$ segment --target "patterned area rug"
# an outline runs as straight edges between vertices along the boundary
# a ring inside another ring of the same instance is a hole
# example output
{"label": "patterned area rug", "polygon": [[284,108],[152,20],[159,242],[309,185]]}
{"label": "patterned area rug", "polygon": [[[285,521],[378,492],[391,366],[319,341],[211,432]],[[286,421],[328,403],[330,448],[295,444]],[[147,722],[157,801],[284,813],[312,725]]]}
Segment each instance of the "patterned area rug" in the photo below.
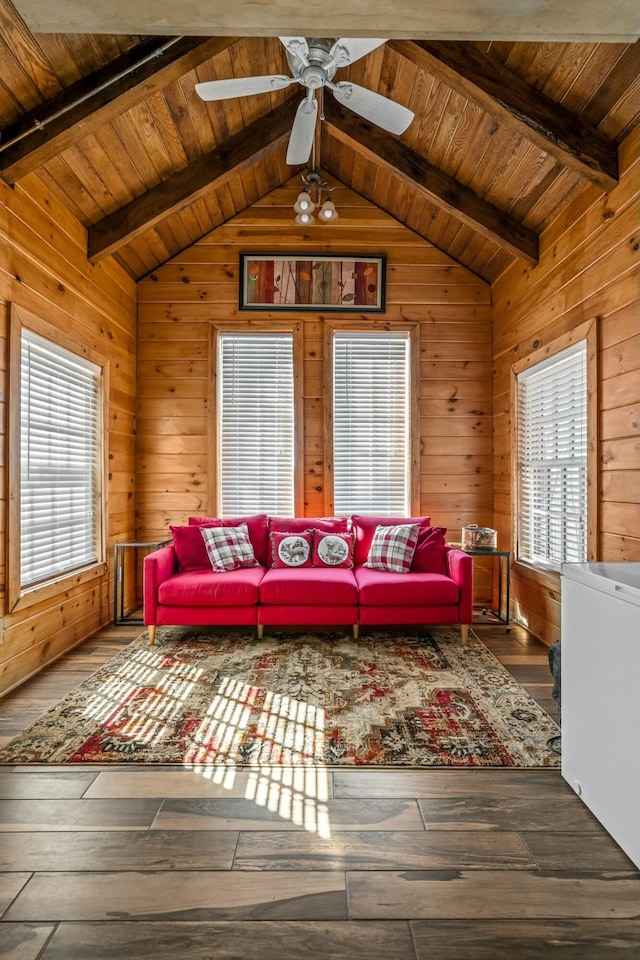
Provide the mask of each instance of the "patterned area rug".
{"label": "patterned area rug", "polygon": [[271,635],[258,642],[253,631],[205,631],[193,628],[159,629],[155,647],[148,647],[145,633],[0,751],[1,763],[119,763],[271,765],[287,764],[476,767],[556,767],[560,765],[560,729],[479,640],[472,637],[464,649],[458,632],[437,630],[407,635],[368,631],[358,642],[339,634]]}

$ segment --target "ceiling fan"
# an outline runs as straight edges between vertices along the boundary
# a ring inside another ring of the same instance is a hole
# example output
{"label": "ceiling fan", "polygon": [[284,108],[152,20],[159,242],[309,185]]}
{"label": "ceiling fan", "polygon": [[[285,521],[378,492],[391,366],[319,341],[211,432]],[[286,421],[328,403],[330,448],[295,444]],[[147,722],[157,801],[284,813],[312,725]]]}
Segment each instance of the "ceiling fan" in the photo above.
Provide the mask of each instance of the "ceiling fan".
{"label": "ceiling fan", "polygon": [[286,55],[293,76],[280,75],[260,76],[203,82],[195,85],[196,93],[205,101],[220,100],[279,90],[297,82],[308,90],[297,110],[290,137],[286,160],[291,166],[308,163],[314,141],[318,106],[314,91],[328,87],[338,101],[366,119],[392,133],[400,134],[406,130],[414,116],[412,111],[386,97],[371,90],[347,81],[332,82],[338,68],[349,65],[384,43],[386,39],[358,38],[325,39],[296,37],[279,37],[286,49]]}

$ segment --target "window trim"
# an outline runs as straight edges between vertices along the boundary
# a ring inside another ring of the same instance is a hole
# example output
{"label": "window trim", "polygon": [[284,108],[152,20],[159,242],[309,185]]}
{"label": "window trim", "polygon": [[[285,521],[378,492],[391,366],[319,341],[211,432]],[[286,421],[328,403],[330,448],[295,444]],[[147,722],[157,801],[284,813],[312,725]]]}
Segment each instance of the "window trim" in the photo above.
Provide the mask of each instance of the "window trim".
{"label": "window trim", "polygon": [[408,503],[411,516],[420,516],[420,343],[420,323],[390,323],[386,321],[370,320],[348,321],[325,318],[324,355],[324,429],[325,451],[325,514],[331,517],[334,513],[333,417],[333,341],[335,333],[407,333],[409,342],[409,419]]}
{"label": "window trim", "polygon": [[597,324],[595,318],[578,326],[547,344],[536,349],[511,366],[511,429],[512,551],[513,563],[549,578],[557,585],[560,581],[560,573],[546,567],[542,567],[520,559],[519,551],[517,514],[520,496],[518,462],[518,375],[581,341],[586,341],[587,407],[587,528],[586,535],[587,561],[595,561],[598,555],[599,506],[598,414],[597,373]]}
{"label": "window trim", "polygon": [[274,333],[291,333],[293,341],[294,439],[293,453],[294,463],[294,516],[304,516],[304,414],[302,390],[303,376],[303,321],[249,321],[242,323],[230,321],[210,324],[209,353],[208,363],[209,375],[208,406],[210,413],[207,419],[208,449],[208,475],[211,479],[207,495],[208,513],[213,516],[220,516],[219,459],[218,397],[217,380],[217,365],[219,338],[222,333],[251,333],[256,335]]}
{"label": "window trim", "polygon": [[[108,534],[108,492],[107,471],[108,425],[106,413],[109,393],[109,364],[104,356],[13,301],[9,306],[9,382],[10,398],[8,447],[9,459],[8,471],[9,485],[7,529],[7,607],[9,611],[18,611],[59,595],[62,591],[100,579],[108,573],[106,554]],[[100,462],[97,472],[97,484],[95,517],[97,561],[68,573],[64,573],[43,583],[22,588],[20,576],[20,564],[21,402],[20,398],[22,329],[28,330],[82,358],[89,360],[101,369],[99,392],[99,410]]]}

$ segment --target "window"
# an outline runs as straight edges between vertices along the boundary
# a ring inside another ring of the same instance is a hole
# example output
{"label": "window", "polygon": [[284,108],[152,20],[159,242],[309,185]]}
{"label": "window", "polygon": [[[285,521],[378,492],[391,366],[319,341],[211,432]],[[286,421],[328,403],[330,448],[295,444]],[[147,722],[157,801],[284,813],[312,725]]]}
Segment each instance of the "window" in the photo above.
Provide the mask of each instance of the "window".
{"label": "window", "polygon": [[263,512],[276,515],[294,516],[296,510],[296,453],[298,438],[294,392],[294,361],[295,339],[293,331],[255,332],[217,331],[217,353],[218,509],[222,516],[242,515]]}
{"label": "window", "polygon": [[333,495],[333,511],[340,515],[354,512],[387,515],[407,515],[410,509],[412,445],[411,430],[411,332],[363,331],[334,331],[332,350],[333,425],[332,429]]}
{"label": "window", "polygon": [[587,560],[587,493],[588,429],[587,342],[584,340],[517,374],[517,491],[517,543],[519,560],[559,572],[561,562],[578,562]]}
{"label": "window", "polygon": [[103,529],[102,488],[103,484],[102,423],[103,370],[101,365],[69,349],[70,340],[54,328],[18,308],[12,308],[12,370],[19,386],[19,401],[14,404],[11,427],[12,461],[12,482],[19,494],[12,501],[9,520],[12,548],[19,542],[19,562],[11,563],[11,592],[14,605],[23,594],[103,561]]}

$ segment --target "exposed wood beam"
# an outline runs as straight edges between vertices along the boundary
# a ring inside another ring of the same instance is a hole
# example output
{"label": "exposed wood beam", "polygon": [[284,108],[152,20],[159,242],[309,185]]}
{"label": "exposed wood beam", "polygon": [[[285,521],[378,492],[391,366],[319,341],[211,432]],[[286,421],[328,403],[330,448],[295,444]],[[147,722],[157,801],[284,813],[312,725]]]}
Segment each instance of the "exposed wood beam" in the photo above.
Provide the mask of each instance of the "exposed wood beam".
{"label": "exposed wood beam", "polygon": [[522,135],[563,164],[606,191],[612,190],[618,180],[617,148],[615,143],[562,105],[549,98],[498,61],[471,44],[458,41],[444,42],[422,40],[418,41],[391,41],[390,47],[500,121],[508,123]]}
{"label": "exposed wood beam", "polygon": [[325,113],[332,132],[339,140],[349,146],[365,152],[370,159],[388,169],[390,173],[487,238],[497,243],[531,265],[536,265],[538,257],[538,239],[536,234],[481,198],[420,156],[394,137],[335,102],[325,102]]}
{"label": "exposed wood beam", "polygon": [[280,0],[276,3],[259,0],[235,0],[231,3],[178,2],[174,0],[157,0],[134,3],[127,0],[52,0],[13,0],[15,5],[34,32],[110,33],[121,34],[151,33],[201,34],[214,31],[255,36],[308,35],[312,23],[314,35],[323,37],[362,36],[363,29],[372,37],[430,37],[485,40],[489,38],[512,41],[550,41],[633,42],[638,36],[638,0],[616,0],[608,5],[598,0],[565,0],[561,3],[538,0],[485,0],[459,0],[455,3],[427,3],[423,0],[399,0],[385,4],[356,0],[346,5],[342,0],[323,0],[322,4],[302,4],[297,0]]}
{"label": "exposed wood beam", "polygon": [[200,64],[216,55],[235,42],[236,37],[214,38],[192,37],[160,37],[150,40],[145,40],[92,74],[79,80],[2,131],[0,142],[0,170],[4,179],[12,184],[59,153]]}
{"label": "exposed wood beam", "polygon": [[91,227],[88,234],[88,256],[93,263],[111,253],[161,220],[199,198],[203,194],[221,185],[276,148],[288,137],[299,101],[291,98],[277,108],[254,122],[184,169]]}

